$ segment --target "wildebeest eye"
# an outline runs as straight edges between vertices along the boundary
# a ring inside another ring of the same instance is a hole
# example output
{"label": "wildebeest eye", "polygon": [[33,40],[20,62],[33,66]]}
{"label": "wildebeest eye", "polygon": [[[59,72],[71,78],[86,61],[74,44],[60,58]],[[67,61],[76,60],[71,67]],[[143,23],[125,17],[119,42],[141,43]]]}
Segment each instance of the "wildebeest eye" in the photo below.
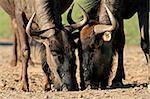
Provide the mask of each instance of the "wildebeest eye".
{"label": "wildebeest eye", "polygon": [[99,46],[102,46],[103,44],[103,40],[100,40],[99,42]]}

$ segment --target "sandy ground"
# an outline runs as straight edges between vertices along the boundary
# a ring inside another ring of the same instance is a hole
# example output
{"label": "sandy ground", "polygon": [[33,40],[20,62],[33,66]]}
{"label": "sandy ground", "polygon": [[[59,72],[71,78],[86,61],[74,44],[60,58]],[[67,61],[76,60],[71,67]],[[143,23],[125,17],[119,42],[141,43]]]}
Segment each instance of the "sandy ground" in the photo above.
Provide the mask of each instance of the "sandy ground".
{"label": "sandy ground", "polygon": [[[21,66],[20,67],[21,64],[19,62],[18,66],[14,67],[11,66],[10,63],[12,51],[12,46],[8,46],[0,45],[0,99],[71,99],[99,99],[150,99],[150,91],[146,88],[148,69],[147,67],[145,58],[139,46],[126,46],[125,48],[124,57],[125,71],[126,75],[126,79],[124,83],[126,87],[122,88],[113,89],[99,90],[82,91],[68,92],[47,92],[43,91],[42,86],[43,82],[43,74],[40,65],[30,66],[29,66],[28,70],[29,78],[30,92],[24,92],[19,89],[19,78]],[[115,72],[116,66],[116,62],[118,61],[115,61],[113,72]],[[114,75],[114,73],[111,74]]]}

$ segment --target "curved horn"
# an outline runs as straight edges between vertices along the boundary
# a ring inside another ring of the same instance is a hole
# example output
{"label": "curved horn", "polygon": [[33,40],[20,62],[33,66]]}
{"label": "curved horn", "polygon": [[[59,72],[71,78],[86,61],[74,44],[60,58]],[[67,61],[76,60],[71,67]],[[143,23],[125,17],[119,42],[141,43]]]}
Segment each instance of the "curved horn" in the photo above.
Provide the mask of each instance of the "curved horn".
{"label": "curved horn", "polygon": [[[52,35],[54,31],[53,28],[54,27],[42,30],[36,30],[32,31],[32,34],[31,31],[31,27],[33,19],[34,18],[36,13],[33,13],[30,19],[29,20],[29,21],[26,27],[26,31],[27,35],[31,38],[31,36],[38,36],[43,37],[48,37]],[[44,36],[46,35],[43,36],[43,32],[44,33],[47,31],[50,30],[51,32],[51,34]]]}
{"label": "curved horn", "polygon": [[29,20],[29,21],[26,27],[26,31],[27,35],[31,38],[31,27],[33,19],[34,18],[36,13],[33,13],[33,14]]}
{"label": "curved horn", "polygon": [[94,32],[97,34],[103,33],[107,31],[111,32],[113,30],[117,27],[117,21],[111,12],[109,8],[105,5],[106,10],[110,19],[112,25],[103,25],[99,24],[94,26]]}
{"label": "curved horn", "polygon": [[74,3],[70,6],[67,16],[67,20],[69,24],[74,24],[76,23],[72,20],[71,15],[73,9]]}
{"label": "curved horn", "polygon": [[88,21],[88,15],[84,9],[78,4],[78,5],[81,9],[83,16],[83,20],[77,23],[65,26],[67,30],[72,31],[81,27]]}
{"label": "curved horn", "polygon": [[110,10],[106,5],[105,3],[105,7],[110,19],[112,25],[111,26],[108,30],[109,31],[110,31],[114,30],[117,26],[117,22],[115,18]]}

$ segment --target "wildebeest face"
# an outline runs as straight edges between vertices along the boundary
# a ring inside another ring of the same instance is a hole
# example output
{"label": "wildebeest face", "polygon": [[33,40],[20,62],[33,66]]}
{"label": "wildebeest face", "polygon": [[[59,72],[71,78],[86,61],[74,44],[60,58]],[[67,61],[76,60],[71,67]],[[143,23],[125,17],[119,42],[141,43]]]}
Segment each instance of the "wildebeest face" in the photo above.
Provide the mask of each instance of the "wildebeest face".
{"label": "wildebeest face", "polygon": [[[89,85],[87,84],[93,82],[97,82],[100,80],[106,78],[104,77],[108,78],[112,61],[113,52],[112,43],[112,36],[114,35],[114,31],[116,28],[117,22],[112,14],[109,9],[108,9],[106,5],[105,7],[109,16],[110,20],[112,24],[113,25],[107,25],[99,24],[98,22],[94,21],[89,21],[89,23],[85,26],[82,29],[80,33],[80,37],[82,48],[82,65],[84,73],[83,72],[84,78],[86,85]],[[105,76],[106,75],[108,76]]]}
{"label": "wildebeest face", "polygon": [[[72,31],[83,26],[87,21],[87,15],[83,9],[82,7],[83,16],[83,20],[77,23],[66,26],[58,26],[49,30],[45,30],[51,34],[53,34],[52,35],[48,37],[42,38],[40,34],[41,34],[39,30],[38,33],[40,35],[35,35],[37,36],[37,40],[45,45],[46,49],[46,52],[47,62],[52,72],[53,74],[54,72],[55,80],[53,81],[58,82],[58,86],[67,87],[68,90],[74,90],[77,88],[77,84],[75,76],[76,69],[75,60],[75,55],[74,50],[75,52],[74,46],[73,48],[74,41],[72,38],[71,33]],[[26,31],[30,38],[30,27],[33,19],[35,15],[36,14],[33,14],[28,23],[27,28],[26,26]],[[45,32],[46,31],[41,31],[43,32]]]}
{"label": "wildebeest face", "polygon": [[[85,80],[89,79],[93,79],[90,77],[93,77],[93,73],[95,73],[92,71],[95,71],[94,68],[99,67],[100,63],[103,63],[101,62],[102,56],[102,48],[104,41],[102,38],[103,35],[102,34],[96,35],[95,34],[93,30],[93,26],[97,24],[97,23],[93,21],[93,22],[87,24],[89,25],[83,26],[85,27],[81,30],[80,34],[80,38],[82,46],[82,66],[84,70],[84,75],[85,79],[84,77]],[[90,76],[87,76],[88,75]]]}
{"label": "wildebeest face", "polygon": [[103,78],[107,77],[106,78],[109,76],[104,76],[109,74],[111,67],[113,52],[112,44],[112,40],[110,41],[104,41],[103,38],[103,34],[95,35],[94,36],[94,32],[86,32],[89,33],[89,37],[85,38],[84,39],[82,33],[84,34],[82,30],[81,31],[81,36],[80,34],[81,39],[82,49],[82,67],[84,72],[83,73],[85,83],[86,87],[90,84],[91,85],[92,83],[92,87],[96,83],[98,84],[96,85],[97,87],[99,83]]}
{"label": "wildebeest face", "polygon": [[72,42],[73,44],[73,40],[71,40],[71,38],[67,35],[69,34],[63,31],[59,31],[62,33],[56,33],[58,34],[53,37],[54,38],[49,38],[49,46],[51,53],[53,57],[52,58],[48,58],[51,60],[53,59],[57,67],[57,71],[61,79],[62,83],[62,87],[67,87],[68,90],[73,90],[76,88],[74,88],[76,84],[75,76],[74,73],[76,68],[75,61],[75,56],[74,52],[75,48],[74,49]]}
{"label": "wildebeest face", "polygon": [[[74,45],[74,43],[73,38],[72,40],[69,32],[64,30],[65,31],[61,31],[61,36],[62,38],[60,42],[61,49],[58,54],[57,52],[57,56],[53,56],[57,58],[56,59],[55,62],[56,60],[58,68],[58,72],[61,78],[62,84],[63,84],[62,87],[67,87],[68,90],[76,90],[77,88],[77,84],[75,76],[76,69],[75,58],[75,49],[73,45]],[[57,48],[59,48],[58,46]]]}

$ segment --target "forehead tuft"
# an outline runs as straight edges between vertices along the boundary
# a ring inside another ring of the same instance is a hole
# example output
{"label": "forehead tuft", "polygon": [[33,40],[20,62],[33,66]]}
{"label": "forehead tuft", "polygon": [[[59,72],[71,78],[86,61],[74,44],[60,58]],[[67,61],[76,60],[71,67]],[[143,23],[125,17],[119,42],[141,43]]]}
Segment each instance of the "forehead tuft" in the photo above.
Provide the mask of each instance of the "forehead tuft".
{"label": "forehead tuft", "polygon": [[86,25],[84,26],[80,32],[80,37],[81,41],[85,40],[91,37],[92,33],[93,35],[94,26],[98,24],[96,21],[91,21]]}

